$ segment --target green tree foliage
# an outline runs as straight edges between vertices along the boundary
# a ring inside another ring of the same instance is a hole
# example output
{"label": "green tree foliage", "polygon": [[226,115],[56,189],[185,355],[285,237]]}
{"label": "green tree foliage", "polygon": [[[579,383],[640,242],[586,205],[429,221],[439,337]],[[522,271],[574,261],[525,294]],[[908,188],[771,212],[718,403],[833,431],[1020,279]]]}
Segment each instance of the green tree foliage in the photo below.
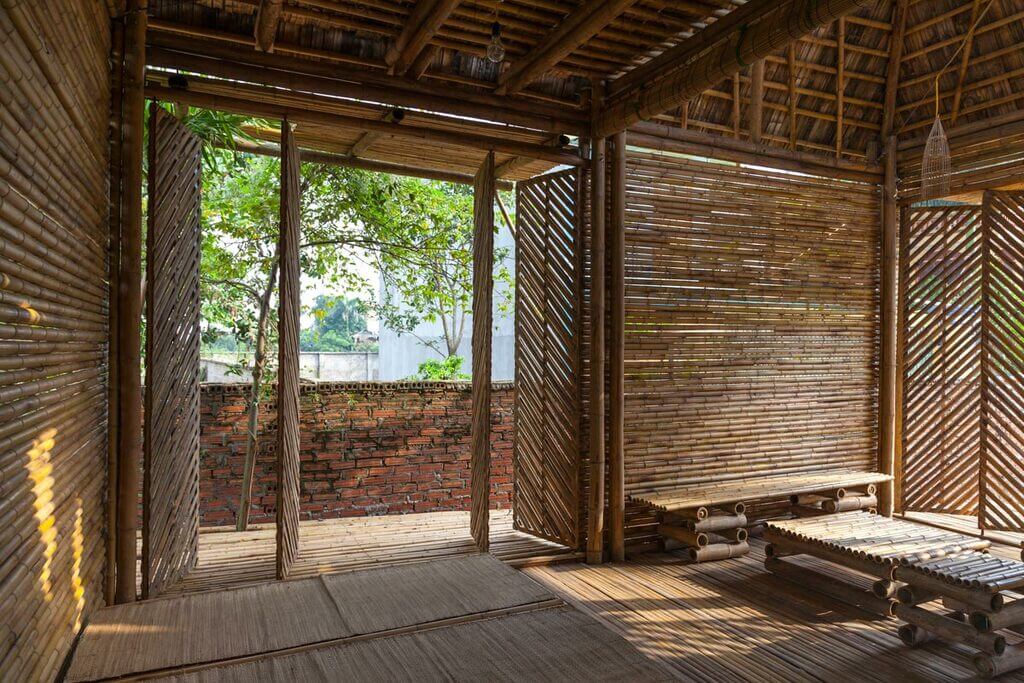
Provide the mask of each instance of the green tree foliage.
{"label": "green tree foliage", "polygon": [[300,346],[302,351],[314,351],[335,352],[356,350],[357,346],[354,336],[366,328],[366,318],[361,304],[357,299],[338,297],[318,296],[312,310],[314,320],[313,325],[300,333]]}
{"label": "green tree foliage", "polygon": [[425,381],[439,381],[462,380],[470,379],[470,375],[462,372],[463,358],[459,356],[450,356],[446,359],[439,361],[431,359],[420,364],[416,375],[410,379]]}

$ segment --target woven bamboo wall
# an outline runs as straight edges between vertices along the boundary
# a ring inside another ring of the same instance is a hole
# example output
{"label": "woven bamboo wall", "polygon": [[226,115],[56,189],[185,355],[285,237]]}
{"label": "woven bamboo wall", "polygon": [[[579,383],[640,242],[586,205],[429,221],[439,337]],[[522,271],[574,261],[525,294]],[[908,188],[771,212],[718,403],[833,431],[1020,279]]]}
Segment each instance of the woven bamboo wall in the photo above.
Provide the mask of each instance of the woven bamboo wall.
{"label": "woven bamboo wall", "polygon": [[579,430],[581,419],[579,392],[580,357],[578,327],[580,319],[581,225],[578,208],[578,170],[568,170],[517,184],[516,328],[516,395],[515,484],[514,512],[516,528],[574,547],[578,541]]}
{"label": "woven bamboo wall", "polygon": [[107,162],[110,30],[106,4],[100,0],[66,0],[60,3],[13,0],[0,3],[0,275],[0,475],[0,680],[53,680],[80,624],[104,599],[105,505],[107,445],[106,394],[108,189]]}
{"label": "woven bamboo wall", "polygon": [[631,150],[627,163],[626,232],[625,466],[627,494],[772,474],[840,469],[874,470],[877,450],[877,385],[880,192],[876,186]]}
{"label": "woven bamboo wall", "polygon": [[979,206],[904,208],[901,233],[901,319],[903,363],[903,458],[902,509],[977,515],[979,472],[982,262]]}
{"label": "woven bamboo wall", "polygon": [[[954,195],[1019,184],[1024,173],[1024,132],[1012,132],[1004,135],[996,128],[958,139],[950,139],[951,167],[950,194]],[[906,206],[920,200],[920,178],[922,155],[922,147],[916,147],[899,153],[898,161],[899,189],[900,202]]]}

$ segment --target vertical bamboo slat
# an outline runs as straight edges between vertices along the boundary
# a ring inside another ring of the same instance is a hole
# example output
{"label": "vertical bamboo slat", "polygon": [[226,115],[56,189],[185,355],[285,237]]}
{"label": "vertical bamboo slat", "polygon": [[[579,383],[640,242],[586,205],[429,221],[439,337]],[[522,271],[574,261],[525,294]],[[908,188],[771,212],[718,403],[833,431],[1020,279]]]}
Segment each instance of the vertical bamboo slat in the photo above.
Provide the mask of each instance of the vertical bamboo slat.
{"label": "vertical bamboo slat", "polygon": [[604,532],[605,482],[605,290],[606,248],[605,217],[606,175],[605,170],[606,140],[602,138],[592,140],[590,172],[591,203],[590,246],[591,259],[590,304],[589,427],[589,467],[587,557],[587,563],[600,563],[603,559]]}
{"label": "vertical bamboo slat", "polygon": [[300,159],[291,124],[285,118],[281,125],[282,152],[280,189],[279,286],[277,413],[277,519],[276,572],[279,579],[287,578],[299,551],[300,488],[299,449],[299,382],[300,273],[299,250],[301,231]]}
{"label": "vertical bamboo slat", "polygon": [[609,261],[610,305],[608,374],[609,378],[609,415],[608,438],[609,442],[608,517],[610,554],[613,561],[625,561],[625,507],[624,428],[625,403],[624,384],[625,308],[625,201],[626,179],[626,132],[620,132],[612,137],[612,148],[610,190]]}
{"label": "vertical bamboo slat", "polygon": [[486,553],[489,549],[490,433],[493,267],[495,168],[494,153],[490,151],[474,179],[473,295],[472,311],[473,315],[472,346],[473,365],[472,378],[471,451],[471,534],[479,550]]}
{"label": "vertical bamboo slat", "polygon": [[[895,461],[895,414],[896,408],[897,322],[898,294],[897,290],[898,210],[896,199],[896,140],[894,135],[887,140],[882,202],[881,287],[881,346],[879,376],[879,464],[878,471],[896,477],[900,476]],[[884,482],[879,492],[879,513],[891,517],[894,507],[894,482]]]}

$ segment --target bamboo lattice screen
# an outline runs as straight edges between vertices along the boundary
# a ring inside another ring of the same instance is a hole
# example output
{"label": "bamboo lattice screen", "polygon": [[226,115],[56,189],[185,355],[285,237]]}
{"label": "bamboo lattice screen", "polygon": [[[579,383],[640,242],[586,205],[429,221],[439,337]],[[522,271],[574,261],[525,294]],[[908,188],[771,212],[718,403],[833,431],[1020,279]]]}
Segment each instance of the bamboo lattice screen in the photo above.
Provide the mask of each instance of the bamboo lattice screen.
{"label": "bamboo lattice screen", "polygon": [[1024,192],[985,192],[983,219],[982,410],[980,481],[980,520],[982,528],[1024,531]]}
{"label": "bamboo lattice screen", "polygon": [[877,385],[880,191],[876,185],[631,150],[627,160],[626,233],[625,463],[627,493],[634,494],[782,473],[875,469],[877,448]]}
{"label": "bamboo lattice screen", "polygon": [[144,444],[142,590],[144,597],[156,596],[194,567],[198,553],[199,486],[200,222],[201,141],[155,102],[150,106],[149,133],[149,200],[147,241],[145,433]]}
{"label": "bamboo lattice screen", "polygon": [[971,206],[904,209],[901,233],[901,270],[903,381],[903,456],[902,509],[963,514],[977,514],[980,423],[981,297],[982,264],[979,208]]}
{"label": "bamboo lattice screen", "polygon": [[[999,128],[984,130],[973,135],[950,139],[950,149],[952,173],[950,181],[950,195],[982,191],[987,188],[1008,186],[1020,181],[1021,169],[1024,164],[1024,132],[1010,131],[1003,135]],[[899,194],[901,204],[907,205],[919,201],[921,197],[921,183],[920,179],[922,156],[920,147],[914,147],[900,152],[898,156]]]}
{"label": "bamboo lattice screen", "polygon": [[579,172],[571,170],[531,179],[517,184],[516,241],[516,410],[514,523],[516,528],[575,548],[579,540],[578,525],[579,500],[580,362],[579,334],[581,293],[581,225],[579,215]]}
{"label": "bamboo lattice screen", "polygon": [[286,118],[281,125],[280,225],[279,248],[280,267],[279,284],[279,349],[277,399],[277,472],[278,481],[276,525],[276,574],[279,579],[287,578],[299,552],[300,517],[299,402],[300,255],[299,248],[301,234],[300,213],[300,165],[299,150],[289,123]]}
{"label": "bamboo lattice screen", "polygon": [[903,425],[903,503],[904,509],[978,515],[981,528],[1024,531],[1024,355],[1024,193],[986,191],[983,206],[916,207],[904,210],[902,235],[903,279],[902,303],[904,412]]}

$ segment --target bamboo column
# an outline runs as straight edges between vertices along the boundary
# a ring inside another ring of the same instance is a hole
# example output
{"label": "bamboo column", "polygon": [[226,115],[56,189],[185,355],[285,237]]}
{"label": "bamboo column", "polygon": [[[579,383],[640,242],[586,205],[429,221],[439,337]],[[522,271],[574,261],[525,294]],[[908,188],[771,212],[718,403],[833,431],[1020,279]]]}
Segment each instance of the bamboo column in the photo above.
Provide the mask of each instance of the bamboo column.
{"label": "bamboo column", "polygon": [[591,147],[591,218],[592,244],[590,303],[591,335],[589,426],[589,477],[587,562],[595,564],[603,561],[604,504],[605,500],[605,263],[606,236],[605,231],[605,169],[606,139],[594,138]]}
{"label": "bamboo column", "polygon": [[762,142],[763,118],[765,61],[762,59],[755,62],[751,68],[751,105],[749,111],[749,129],[750,141],[754,143]]}
{"label": "bamboo column", "polygon": [[118,276],[117,325],[118,436],[117,533],[115,603],[126,603],[136,600],[137,525],[142,445],[141,328],[142,308],[142,169],[143,159],[145,44],[147,17],[147,0],[129,0],[125,22],[123,125],[121,130],[123,155],[123,184],[121,192],[121,227],[120,264]]}
{"label": "bamboo column", "polygon": [[486,553],[489,549],[489,512],[490,436],[492,321],[495,164],[494,153],[490,152],[475,177],[474,186],[473,283],[472,317],[471,436],[471,534],[479,550]]}
{"label": "bamboo column", "polygon": [[290,122],[285,118],[281,124],[282,154],[280,180],[280,208],[278,318],[277,442],[277,467],[278,481],[276,527],[276,574],[279,579],[287,578],[299,551],[300,488],[299,431],[299,392],[300,388],[299,349],[300,303],[300,159]]}
{"label": "bamboo column", "polygon": [[[886,150],[882,205],[881,266],[881,344],[879,382],[879,467],[881,472],[897,478],[899,474],[895,454],[896,435],[897,327],[898,290],[897,285],[897,223],[898,219],[896,196],[896,136],[890,136],[886,142]],[[894,510],[895,486],[893,481],[882,482],[879,494],[878,513],[891,517]]]}
{"label": "bamboo column", "polygon": [[609,487],[608,497],[611,559],[615,561],[625,561],[624,418],[625,271],[625,231],[626,133],[621,131],[612,137],[610,214],[609,267],[610,294],[609,365]]}

